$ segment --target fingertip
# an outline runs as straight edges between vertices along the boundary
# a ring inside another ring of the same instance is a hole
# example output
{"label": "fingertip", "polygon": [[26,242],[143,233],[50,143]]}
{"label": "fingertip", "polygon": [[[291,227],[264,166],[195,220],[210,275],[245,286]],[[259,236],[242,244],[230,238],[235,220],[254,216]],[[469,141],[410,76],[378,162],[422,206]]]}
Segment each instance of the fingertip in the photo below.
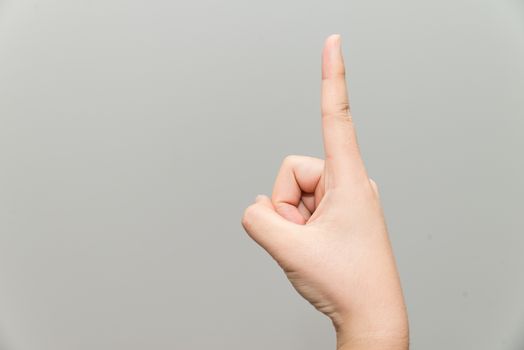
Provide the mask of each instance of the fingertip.
{"label": "fingertip", "polygon": [[260,200],[248,206],[244,211],[241,223],[248,235],[273,256],[282,247],[289,247],[293,237],[292,233],[295,229],[292,224],[278,214],[275,210],[268,196],[262,195],[256,197]]}
{"label": "fingertip", "polygon": [[272,207],[272,203],[270,198],[266,195],[262,194],[258,194],[255,199],[255,203],[261,204],[263,205]]}
{"label": "fingertip", "polygon": [[340,46],[341,39],[341,35],[337,33],[336,34],[332,34],[327,37],[326,41],[326,45],[328,46],[335,47]]}
{"label": "fingertip", "polygon": [[343,72],[344,70],[341,48],[341,34],[332,34],[326,38],[323,51],[322,60],[322,78],[324,79],[332,77],[338,73]]}
{"label": "fingertip", "polygon": [[[241,221],[244,227],[248,232],[254,220],[253,218],[256,217],[258,212],[261,207],[268,207],[267,202],[268,199],[266,195],[259,194],[255,197],[255,201],[244,210]],[[268,206],[273,209],[272,205]]]}

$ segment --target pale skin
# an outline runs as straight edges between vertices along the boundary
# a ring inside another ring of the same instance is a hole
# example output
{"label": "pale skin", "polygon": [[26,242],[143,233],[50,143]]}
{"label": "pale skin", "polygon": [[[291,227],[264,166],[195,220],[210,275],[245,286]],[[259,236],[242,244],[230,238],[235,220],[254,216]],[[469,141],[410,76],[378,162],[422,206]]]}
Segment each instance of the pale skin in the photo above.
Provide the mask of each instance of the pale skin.
{"label": "pale skin", "polygon": [[337,350],[408,350],[409,337],[407,314],[398,273],[385,222],[376,183],[369,178],[360,154],[347,93],[344,62],[341,51],[339,35],[332,35],[326,39],[322,55],[321,109],[325,159],[302,156],[289,156],[285,158],[276,178],[271,197],[260,195],[244,212],[242,223],[247,233],[272,256],[281,267],[296,290],[318,310],[330,318],[337,334]]}

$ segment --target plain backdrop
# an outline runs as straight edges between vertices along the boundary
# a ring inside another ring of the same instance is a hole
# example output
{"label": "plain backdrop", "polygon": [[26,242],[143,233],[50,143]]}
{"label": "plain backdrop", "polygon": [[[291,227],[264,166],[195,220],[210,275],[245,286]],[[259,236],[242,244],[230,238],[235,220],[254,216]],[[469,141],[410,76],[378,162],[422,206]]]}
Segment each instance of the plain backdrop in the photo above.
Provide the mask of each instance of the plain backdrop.
{"label": "plain backdrop", "polygon": [[524,348],[524,155],[524,2],[513,0],[414,0],[266,1],[0,0],[0,346],[1,350],[268,349],[335,349],[333,326],[294,291],[275,262],[245,234],[240,224],[241,213],[259,192],[269,194],[282,157],[292,153],[322,157],[319,105],[320,51],[326,35],[342,33],[352,105],[363,156],[370,174],[379,184],[410,315],[412,349],[520,350]]}

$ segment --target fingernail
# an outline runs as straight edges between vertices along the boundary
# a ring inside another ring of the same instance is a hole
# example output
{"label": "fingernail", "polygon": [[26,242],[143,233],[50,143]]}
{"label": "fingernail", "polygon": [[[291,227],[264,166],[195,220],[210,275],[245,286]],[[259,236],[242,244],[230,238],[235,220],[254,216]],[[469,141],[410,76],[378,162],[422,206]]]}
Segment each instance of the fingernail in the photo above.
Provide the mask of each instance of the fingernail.
{"label": "fingernail", "polygon": [[334,34],[335,38],[332,40],[334,41],[333,46],[334,49],[333,52],[335,55],[341,55],[341,38],[340,34]]}
{"label": "fingernail", "polygon": [[340,48],[341,44],[341,35],[339,34],[334,34],[334,40],[333,38],[335,46],[335,47]]}
{"label": "fingernail", "polygon": [[255,202],[259,202],[261,200],[266,196],[260,194],[256,196],[255,201]]}

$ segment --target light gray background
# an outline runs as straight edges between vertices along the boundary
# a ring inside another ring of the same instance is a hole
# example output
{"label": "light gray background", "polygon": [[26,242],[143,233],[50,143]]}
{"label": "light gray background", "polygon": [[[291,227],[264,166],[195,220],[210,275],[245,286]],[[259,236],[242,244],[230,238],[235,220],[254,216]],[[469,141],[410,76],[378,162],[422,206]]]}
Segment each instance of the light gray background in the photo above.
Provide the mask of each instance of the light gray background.
{"label": "light gray background", "polygon": [[141,349],[333,349],[335,341],[330,322],[297,295],[275,263],[242,232],[240,214],[258,193],[269,193],[281,159],[288,154],[322,155],[319,110],[320,49],[327,34],[342,33],[353,109],[363,154],[371,176],[379,183],[410,313],[413,349],[524,349],[524,257],[523,253],[524,141],[524,3],[514,0],[453,0],[250,1],[0,0],[0,341],[2,350]]}

